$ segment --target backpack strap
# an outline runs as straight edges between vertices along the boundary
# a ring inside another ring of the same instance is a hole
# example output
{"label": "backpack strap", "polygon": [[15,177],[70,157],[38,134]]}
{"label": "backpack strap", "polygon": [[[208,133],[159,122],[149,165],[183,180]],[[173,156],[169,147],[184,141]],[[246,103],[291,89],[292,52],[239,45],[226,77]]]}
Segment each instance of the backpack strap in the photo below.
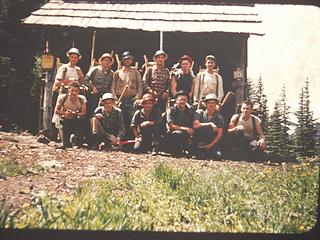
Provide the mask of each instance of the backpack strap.
{"label": "backpack strap", "polygon": [[[66,93],[64,97],[63,95],[62,101],[62,105],[63,107],[69,95],[67,94]],[[79,100],[81,107],[83,102],[83,101],[81,97],[79,96],[78,95],[78,100]]]}
{"label": "backpack strap", "polygon": [[65,96],[63,96],[62,101],[62,105],[63,107],[69,95],[67,94],[69,93],[65,94]]}
{"label": "backpack strap", "polygon": [[252,116],[251,115],[252,125],[253,131],[253,135],[254,137],[258,136],[258,134],[256,128],[256,121],[254,117]]}
{"label": "backpack strap", "polygon": [[217,74],[215,74],[216,82],[216,95],[218,98],[218,93],[219,83],[219,79]]}
{"label": "backpack strap", "polygon": [[[256,128],[256,121],[254,117],[252,115],[251,118],[253,131],[253,135],[254,137],[258,136],[258,134]],[[235,120],[235,126],[237,126],[237,122],[238,124],[240,118],[240,114],[238,114]]]}
{"label": "backpack strap", "polygon": [[235,125],[236,127],[238,123],[240,118],[240,114],[238,114],[235,120]]}
{"label": "backpack strap", "polygon": [[64,81],[67,71],[67,66],[65,65],[63,69],[62,81],[63,79]]}

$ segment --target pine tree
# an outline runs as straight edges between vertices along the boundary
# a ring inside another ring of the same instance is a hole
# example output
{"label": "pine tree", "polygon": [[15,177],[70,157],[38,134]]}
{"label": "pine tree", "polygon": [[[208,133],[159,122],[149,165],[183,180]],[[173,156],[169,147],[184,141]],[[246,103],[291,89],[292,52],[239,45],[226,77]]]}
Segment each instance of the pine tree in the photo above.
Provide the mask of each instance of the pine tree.
{"label": "pine tree", "polygon": [[274,108],[273,112],[270,118],[267,142],[268,140],[268,151],[271,153],[276,154],[281,156],[286,155],[284,151],[285,149],[283,146],[283,136],[282,127],[283,129],[280,111],[278,102],[276,102]]}
{"label": "pine tree", "polygon": [[251,102],[254,94],[254,86],[253,82],[251,78],[248,78],[247,81],[245,90],[246,92],[246,99],[250,100]]}
{"label": "pine tree", "polygon": [[255,115],[256,115],[261,119],[262,123],[261,123],[263,131],[267,134],[268,128],[268,117],[267,98],[265,94],[264,95],[264,90],[261,74],[255,87],[254,91],[252,95],[252,101],[255,107]]}
{"label": "pine tree", "polygon": [[292,123],[289,119],[290,112],[290,108],[288,104],[287,103],[286,90],[285,85],[283,85],[280,97],[279,105],[279,109],[281,122],[282,142],[283,146],[285,146],[286,150],[288,153],[291,152],[292,148],[292,142],[291,140],[288,132]]}
{"label": "pine tree", "polygon": [[316,142],[315,137],[316,135],[315,120],[313,117],[313,113],[310,108],[309,82],[307,78],[304,88],[302,87],[300,95],[299,107],[295,114],[297,116],[298,120],[296,127],[294,138],[294,144],[295,152],[298,156],[311,157],[315,155],[316,149]]}

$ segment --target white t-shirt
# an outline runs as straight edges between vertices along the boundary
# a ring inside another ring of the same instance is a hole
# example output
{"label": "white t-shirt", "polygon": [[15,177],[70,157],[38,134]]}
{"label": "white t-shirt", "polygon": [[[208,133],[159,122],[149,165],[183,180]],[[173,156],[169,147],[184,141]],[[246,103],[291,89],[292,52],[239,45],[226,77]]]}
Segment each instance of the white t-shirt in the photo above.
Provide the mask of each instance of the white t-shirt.
{"label": "white t-shirt", "polygon": [[[60,66],[58,70],[57,69],[56,80],[62,80],[63,78],[66,80],[72,79],[72,78],[76,80],[77,81],[79,80],[79,76],[77,72],[77,71],[81,70],[80,67],[76,66],[74,67],[70,67],[69,64],[62,64],[64,65]],[[65,69],[67,69],[66,74],[65,72],[65,77],[64,77],[64,73]]]}
{"label": "white t-shirt", "polygon": [[[245,130],[244,131],[244,136],[245,136],[249,138],[254,138],[253,126],[251,117],[253,117],[255,120],[256,127],[260,125],[261,125],[261,121],[257,116],[251,115],[251,116],[248,120],[244,120],[242,116],[240,115],[239,120],[236,126],[242,125],[243,126]],[[234,114],[231,119],[231,122],[234,123],[235,123],[236,118],[239,116],[238,114]]]}
{"label": "white t-shirt", "polygon": [[[202,98],[204,98],[209,94],[214,93],[220,101],[221,101],[224,95],[223,85],[223,81],[221,76],[219,74],[215,73],[209,73],[206,69],[204,72],[198,73],[196,78],[195,83],[194,95],[195,101],[198,101],[200,97],[200,93],[202,90]],[[203,80],[203,85],[202,83]]]}
{"label": "white t-shirt", "polygon": [[[76,102],[73,103],[70,99],[69,95],[66,99],[66,94],[60,94],[58,98],[58,104],[63,104],[63,109],[73,111],[80,111],[81,109],[81,103],[85,103],[87,102],[87,101],[85,97],[86,96],[80,95]],[[81,102],[80,102],[79,98],[81,98]],[[64,100],[64,104],[63,102]]]}

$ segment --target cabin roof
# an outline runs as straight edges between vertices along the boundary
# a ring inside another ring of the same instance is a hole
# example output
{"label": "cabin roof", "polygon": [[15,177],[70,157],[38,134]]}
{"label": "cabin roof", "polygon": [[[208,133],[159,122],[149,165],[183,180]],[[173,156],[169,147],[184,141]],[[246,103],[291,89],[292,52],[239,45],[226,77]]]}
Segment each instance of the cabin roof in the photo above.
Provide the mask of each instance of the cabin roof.
{"label": "cabin roof", "polygon": [[134,3],[136,4],[99,2],[94,3],[86,2],[67,2],[54,0],[43,5],[40,9],[33,12],[27,18],[22,19],[22,23],[32,25],[55,26],[89,28],[117,28],[150,31],[155,31],[174,32],[178,31],[185,32],[214,32],[245,33],[259,35],[263,35],[261,27],[262,21],[256,10],[254,5],[242,5],[237,6],[233,5],[192,4],[172,3]]}

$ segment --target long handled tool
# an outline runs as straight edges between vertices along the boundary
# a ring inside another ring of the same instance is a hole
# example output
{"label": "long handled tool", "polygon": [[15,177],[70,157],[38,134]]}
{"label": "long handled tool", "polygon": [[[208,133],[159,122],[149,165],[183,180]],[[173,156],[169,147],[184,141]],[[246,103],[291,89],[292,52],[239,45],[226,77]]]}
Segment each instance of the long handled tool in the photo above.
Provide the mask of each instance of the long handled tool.
{"label": "long handled tool", "polygon": [[90,65],[89,69],[91,69],[94,65],[95,61],[94,56],[95,49],[96,35],[96,31],[93,31],[92,42],[91,57],[90,61]]}
{"label": "long handled tool", "polygon": [[120,141],[118,142],[117,141],[117,139],[114,135],[110,134],[107,134],[106,136],[109,140],[113,142],[117,142],[117,145],[124,145],[131,144],[136,142],[136,140],[126,140]]}
{"label": "long handled tool", "polygon": [[121,62],[119,58],[118,54],[115,54],[115,56],[117,63],[118,66],[117,67],[118,70],[120,70],[122,66],[121,63]]}
{"label": "long handled tool", "polygon": [[119,98],[116,104],[117,107],[120,107],[121,103],[121,101],[126,91],[129,87],[129,85],[127,84],[124,89],[123,89]]}
{"label": "long handled tool", "polygon": [[201,78],[199,82],[199,88],[200,92],[199,96],[197,109],[201,109],[200,108],[202,101],[203,91],[204,77],[204,73],[203,75],[202,73]]}
{"label": "long handled tool", "polygon": [[227,103],[231,101],[232,97],[236,96],[235,95],[235,93],[231,91],[227,92],[227,93],[224,98],[221,104],[220,103],[220,107],[222,107]]}

